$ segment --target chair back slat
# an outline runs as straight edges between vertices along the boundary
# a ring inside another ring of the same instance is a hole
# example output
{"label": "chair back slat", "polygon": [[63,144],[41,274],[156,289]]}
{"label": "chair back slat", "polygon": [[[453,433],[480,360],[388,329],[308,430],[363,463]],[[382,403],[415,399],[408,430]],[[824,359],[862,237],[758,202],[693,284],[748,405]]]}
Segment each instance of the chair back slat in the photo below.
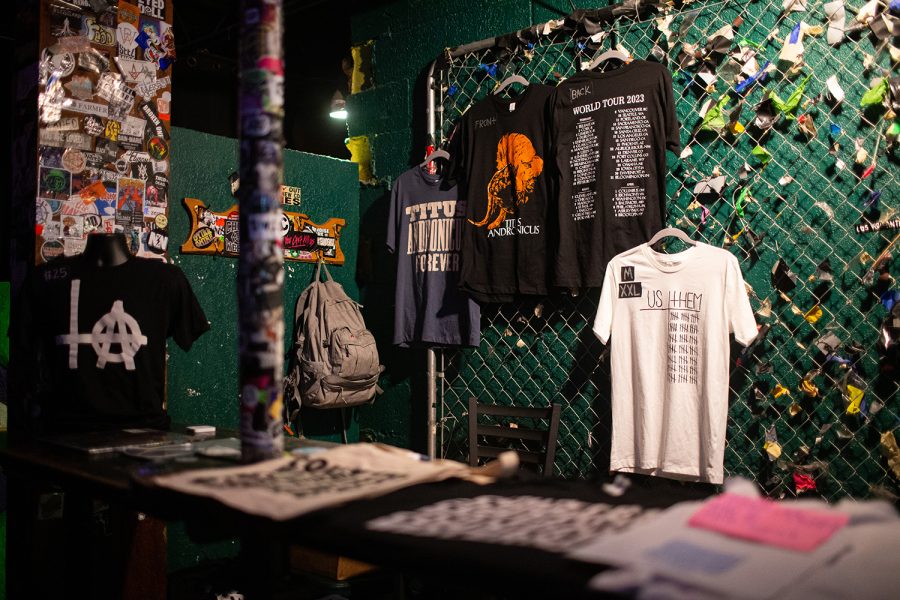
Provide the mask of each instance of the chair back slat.
{"label": "chair back slat", "polygon": [[[542,465],[544,477],[552,476],[559,425],[560,405],[556,403],[549,407],[521,407],[479,404],[476,398],[470,397],[468,419],[469,427],[469,465],[477,466],[480,458],[492,459],[511,449],[517,452],[521,462]],[[495,417],[530,419],[534,421],[548,421],[547,430],[513,426],[506,424],[487,424],[479,422],[480,415]],[[495,444],[495,440],[517,441],[521,442],[522,448],[503,447]],[[539,442],[543,445],[541,452],[527,449],[524,442]],[[488,444],[479,444],[479,437],[486,438]]]}

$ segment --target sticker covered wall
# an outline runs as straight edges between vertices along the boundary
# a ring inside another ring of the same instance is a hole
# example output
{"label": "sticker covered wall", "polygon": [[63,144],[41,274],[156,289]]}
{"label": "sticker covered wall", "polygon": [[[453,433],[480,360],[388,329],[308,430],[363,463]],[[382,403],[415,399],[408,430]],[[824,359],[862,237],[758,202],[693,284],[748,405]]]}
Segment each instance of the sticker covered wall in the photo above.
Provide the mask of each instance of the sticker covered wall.
{"label": "sticker covered wall", "polygon": [[97,1],[77,0],[65,3],[42,0],[39,77],[38,190],[35,207],[36,263],[81,253],[90,232],[124,233],[137,256],[165,259],[168,239],[169,124],[172,63],[175,57],[172,0]]}

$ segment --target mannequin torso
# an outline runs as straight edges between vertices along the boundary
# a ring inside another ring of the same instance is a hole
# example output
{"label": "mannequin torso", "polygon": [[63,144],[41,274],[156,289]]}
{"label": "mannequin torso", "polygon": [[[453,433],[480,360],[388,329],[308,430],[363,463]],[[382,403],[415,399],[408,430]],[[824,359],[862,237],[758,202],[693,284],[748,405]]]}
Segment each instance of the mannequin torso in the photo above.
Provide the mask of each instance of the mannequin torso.
{"label": "mannequin torso", "polygon": [[91,266],[101,267],[118,266],[128,261],[132,257],[124,233],[93,233],[87,236],[87,241],[82,256]]}

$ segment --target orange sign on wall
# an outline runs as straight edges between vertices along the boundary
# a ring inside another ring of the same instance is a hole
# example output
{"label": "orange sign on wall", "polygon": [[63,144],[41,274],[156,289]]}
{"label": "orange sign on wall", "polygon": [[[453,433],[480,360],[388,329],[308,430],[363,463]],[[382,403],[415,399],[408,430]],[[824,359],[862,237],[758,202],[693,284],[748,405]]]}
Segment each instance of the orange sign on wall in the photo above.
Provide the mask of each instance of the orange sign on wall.
{"label": "orange sign on wall", "polygon": [[[321,259],[328,264],[343,265],[344,256],[339,243],[341,233],[345,225],[345,220],[340,218],[330,218],[323,224],[315,224],[307,214],[288,212],[283,212],[281,222],[282,237],[285,260],[290,260],[315,263]],[[201,199],[184,198],[183,202],[191,217],[191,227],[188,237],[181,246],[181,252],[187,254],[205,254],[235,257],[239,255],[239,213],[237,204],[222,212],[211,211]]]}

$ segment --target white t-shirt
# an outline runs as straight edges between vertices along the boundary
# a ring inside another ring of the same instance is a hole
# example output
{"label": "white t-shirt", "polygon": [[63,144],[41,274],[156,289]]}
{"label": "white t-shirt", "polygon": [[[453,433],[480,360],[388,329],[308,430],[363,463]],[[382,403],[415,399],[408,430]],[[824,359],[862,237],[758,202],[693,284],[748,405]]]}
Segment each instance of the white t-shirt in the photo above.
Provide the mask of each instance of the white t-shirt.
{"label": "white t-shirt", "polygon": [[612,439],[610,470],[716,483],[722,483],[729,387],[729,332],[746,347],[758,333],[737,259],[728,251],[701,243],[677,254],[657,253],[644,243],[613,258],[608,265],[593,331],[606,344],[611,335]]}

